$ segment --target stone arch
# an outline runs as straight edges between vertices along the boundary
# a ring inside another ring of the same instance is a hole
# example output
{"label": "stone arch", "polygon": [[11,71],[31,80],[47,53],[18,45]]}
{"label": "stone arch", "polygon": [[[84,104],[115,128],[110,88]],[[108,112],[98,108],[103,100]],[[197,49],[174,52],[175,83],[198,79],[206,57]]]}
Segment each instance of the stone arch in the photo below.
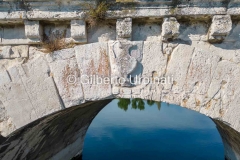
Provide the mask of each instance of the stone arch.
{"label": "stone arch", "polygon": [[[81,157],[83,149],[84,142],[84,138],[90,125],[92,121],[97,115],[111,100],[105,100],[94,102],[88,102],[81,105],[72,107],[47,116],[40,119],[29,124],[18,130],[13,134],[11,136],[4,139],[1,139],[3,143],[0,146],[1,151],[0,156],[2,160],[9,159],[22,159],[26,158],[31,159],[39,159],[43,158],[52,159],[70,159],[76,156]],[[240,134],[236,131],[225,124],[221,121],[213,119],[221,136],[222,137],[225,151],[225,158],[228,160],[235,160],[239,159],[240,151]],[[52,149],[48,150],[50,146]]]}
{"label": "stone arch", "polygon": [[[2,133],[6,132],[5,136],[12,131],[42,117],[62,109],[78,105],[87,101],[93,101],[114,98],[134,98],[149,99],[166,102],[179,105],[202,113],[210,117],[224,122],[237,131],[239,131],[240,123],[238,118],[240,110],[238,109],[240,77],[240,70],[237,50],[234,48],[226,50],[221,45],[211,45],[205,42],[201,42],[191,45],[185,44],[181,41],[177,42],[168,43],[145,41],[110,41],[106,43],[95,43],[77,46],[73,48],[61,50],[47,55],[41,52],[34,47],[30,47],[30,57],[28,61],[15,63],[15,65],[6,66],[5,72],[1,72],[1,75],[5,81],[1,82],[0,99],[0,105],[4,112],[3,121],[4,124],[10,123],[12,127],[2,128]],[[149,78],[151,82],[154,82],[153,71],[155,76],[160,77],[170,77],[168,83],[142,83],[132,85],[128,78],[131,73],[138,73],[136,76]],[[113,83],[104,84],[95,82],[94,79],[106,77],[111,78]],[[121,84],[114,81],[122,77],[126,78],[126,82]],[[130,54],[128,49],[134,45],[136,49]],[[142,66],[141,70],[137,72],[138,68],[139,62]],[[224,55],[224,51],[228,51],[228,56]],[[19,113],[23,115],[19,120]],[[86,79],[90,82],[85,84]],[[20,105],[24,107],[16,107]]]}

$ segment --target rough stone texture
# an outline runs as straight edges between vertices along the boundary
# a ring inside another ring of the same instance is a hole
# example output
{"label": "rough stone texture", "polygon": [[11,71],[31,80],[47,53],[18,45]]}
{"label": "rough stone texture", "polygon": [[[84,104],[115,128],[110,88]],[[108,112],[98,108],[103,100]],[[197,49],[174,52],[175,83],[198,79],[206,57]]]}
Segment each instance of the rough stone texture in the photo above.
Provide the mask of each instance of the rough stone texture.
{"label": "rough stone texture", "polygon": [[111,76],[114,80],[114,84],[118,86],[131,86],[129,77],[130,75],[133,77],[137,75],[142,72],[142,68],[140,67],[139,69],[138,64],[138,62],[141,62],[142,58],[142,48],[143,44],[140,40],[140,42],[122,41],[111,41],[107,44],[109,44],[109,55],[111,66]]}
{"label": "rough stone texture", "polygon": [[169,39],[176,39],[180,33],[179,34],[179,29],[180,25],[175,17],[172,17],[168,18],[164,18],[164,21],[162,25],[162,39],[163,41],[167,41]]}
{"label": "rough stone texture", "polygon": [[20,45],[18,46],[5,46],[1,47],[0,52],[1,50],[0,55],[0,59],[6,59],[21,58],[28,58],[28,52],[29,46],[27,45]]}
{"label": "rough stone texture", "polygon": [[26,37],[33,40],[37,42],[41,41],[43,32],[42,27],[39,23],[39,21],[26,21],[28,20],[24,21],[25,27],[25,33]]}
{"label": "rough stone texture", "polygon": [[217,15],[213,17],[211,26],[209,30],[208,40],[211,42],[219,42],[223,41],[224,38],[229,34],[232,29],[232,23],[231,16],[229,15]]}
{"label": "rough stone texture", "polygon": [[50,74],[53,78],[56,84],[59,94],[64,102],[64,106],[68,108],[68,107],[75,106],[81,104],[84,99],[83,91],[82,90],[82,86],[80,82],[80,70],[79,70],[75,54],[75,50],[73,48],[71,49],[66,49],[61,51],[55,52],[51,55],[48,55],[48,59],[50,67],[51,72]]}
{"label": "rough stone texture", "polygon": [[[102,83],[97,79],[99,78],[103,80],[103,82],[105,78],[109,79],[110,77],[110,65],[108,55],[108,47],[107,43],[94,43],[92,44],[83,45],[77,46],[76,45],[75,50],[78,66],[80,70],[81,78],[80,83],[82,83],[84,98],[86,100],[92,101],[97,100],[105,99],[111,97],[112,97],[111,84],[110,82]],[[90,83],[92,79],[93,83]]]}
{"label": "rough stone texture", "polygon": [[132,37],[132,41],[154,41],[152,42],[160,41],[161,37],[161,26],[159,21],[159,23],[153,22],[134,22],[133,25]]}
{"label": "rough stone texture", "polygon": [[99,24],[98,27],[88,28],[88,43],[103,42],[108,42],[110,40],[116,40],[116,24]]}
{"label": "rough stone texture", "polygon": [[87,37],[86,22],[82,20],[72,20],[71,23],[71,36],[74,40],[79,42],[82,43],[84,42],[85,44],[87,41]]}
{"label": "rough stone texture", "polygon": [[127,39],[131,40],[132,36],[132,19],[130,18],[125,18],[123,19],[118,19],[116,25],[117,39]]}
{"label": "rough stone texture", "polygon": [[190,66],[189,64],[189,69],[186,78],[185,84],[185,88],[187,93],[191,93],[203,95],[206,94],[212,79],[218,63],[220,61],[220,57],[216,55],[209,55],[209,51],[204,49],[196,48],[195,49],[192,58]]}
{"label": "rough stone texture", "polygon": [[146,41],[145,43],[144,41],[143,52],[143,58],[142,63],[143,67],[143,71],[142,75],[144,76],[148,76],[152,77],[153,72],[156,72],[154,76],[160,77],[160,76],[164,75],[167,62],[167,56],[163,54],[162,43],[160,42],[150,42]]}
{"label": "rough stone texture", "polygon": [[[164,89],[171,90],[172,90],[173,93],[179,93],[183,91],[183,88],[185,83],[186,77],[188,73],[188,68],[191,62],[193,51],[194,53],[194,47],[188,46],[189,45],[180,44],[173,52],[171,55],[171,56],[167,65],[166,71],[166,75],[169,76],[173,76],[175,83],[166,85]],[[182,58],[183,57],[185,58]]]}
{"label": "rough stone texture", "polygon": [[6,112],[6,117],[9,117],[13,120],[11,125],[16,127],[16,129],[26,125],[26,124],[51,113],[57,111],[61,109],[61,106],[52,78],[48,76],[49,69],[47,64],[43,57],[39,56],[26,63],[27,64],[17,65],[7,69],[4,73],[5,73],[3,77],[4,79],[0,86],[0,100],[5,108]]}

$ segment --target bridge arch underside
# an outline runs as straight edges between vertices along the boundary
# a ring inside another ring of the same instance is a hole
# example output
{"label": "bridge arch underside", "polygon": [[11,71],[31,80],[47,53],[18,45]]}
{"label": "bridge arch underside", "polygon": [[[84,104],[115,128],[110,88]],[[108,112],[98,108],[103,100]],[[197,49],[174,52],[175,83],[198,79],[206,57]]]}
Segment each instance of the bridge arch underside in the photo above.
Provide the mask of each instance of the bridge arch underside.
{"label": "bridge arch underside", "polygon": [[[5,138],[2,137],[1,140],[0,150],[1,150],[0,156],[2,160],[15,159],[54,159],[58,160],[65,159],[70,159],[74,157],[81,159],[83,150],[84,140],[85,136],[90,125],[92,121],[97,115],[106,105],[112,101],[112,99],[107,100],[103,100],[95,102],[89,102],[63,110],[58,112],[42,118],[31,123],[16,131],[12,134]],[[240,157],[240,134],[236,131],[221,121],[214,119],[212,119],[216,125],[219,132],[222,138],[224,146],[225,152],[225,160],[238,160]]]}

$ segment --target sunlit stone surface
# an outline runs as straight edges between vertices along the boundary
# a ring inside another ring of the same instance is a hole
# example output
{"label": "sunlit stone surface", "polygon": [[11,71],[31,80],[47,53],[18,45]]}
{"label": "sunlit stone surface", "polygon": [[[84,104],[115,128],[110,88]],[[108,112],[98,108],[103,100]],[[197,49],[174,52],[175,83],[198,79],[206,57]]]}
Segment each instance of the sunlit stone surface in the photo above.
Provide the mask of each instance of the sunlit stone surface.
{"label": "sunlit stone surface", "polygon": [[[109,0],[110,7],[106,14],[106,23],[101,23],[91,29],[86,26],[85,18],[87,13],[86,3],[92,6],[97,6],[96,1],[32,1],[28,0],[23,2],[5,0],[0,2],[0,33],[1,37],[0,66],[0,129],[1,135],[5,136],[35,120],[64,109],[78,105],[88,101],[93,101],[114,98],[137,98],[157,100],[179,105],[204,114],[225,124],[240,133],[239,85],[240,73],[240,42],[239,38],[240,26],[239,20],[240,10],[240,2],[233,0],[228,1],[222,0],[198,0],[194,1],[176,0],[148,2],[142,0],[131,3]],[[42,47],[37,46],[53,33],[64,35],[63,39],[72,43],[72,47],[49,54],[43,53]],[[82,76],[91,76],[92,74],[110,78],[117,77],[123,77],[127,81],[122,85],[117,84],[82,84]],[[131,84],[131,76],[137,76],[150,79],[150,83],[137,83]],[[172,77],[168,83],[152,84],[155,77]],[[79,32],[74,32],[79,28]],[[166,21],[169,17],[170,21]]]}

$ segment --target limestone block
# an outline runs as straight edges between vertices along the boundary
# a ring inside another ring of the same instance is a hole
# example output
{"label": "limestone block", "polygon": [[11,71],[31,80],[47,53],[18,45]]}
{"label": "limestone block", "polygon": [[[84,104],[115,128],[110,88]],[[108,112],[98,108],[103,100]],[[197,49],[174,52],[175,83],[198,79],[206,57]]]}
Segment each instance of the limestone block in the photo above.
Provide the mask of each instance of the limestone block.
{"label": "limestone block", "polygon": [[79,69],[80,69],[81,77],[81,81],[83,89],[84,97],[86,101],[105,99],[111,97],[112,97],[112,89],[111,84],[112,83],[107,80],[111,80],[110,73],[110,66],[108,54],[108,47],[107,43],[91,43],[93,44],[80,45],[75,47],[75,52]]}
{"label": "limestone block", "polygon": [[75,41],[86,42],[87,42],[87,37],[86,22],[83,20],[71,20],[71,36]]}
{"label": "limestone block", "polygon": [[213,54],[210,54],[208,50],[197,48],[195,48],[191,62],[189,68],[186,80],[185,87],[184,87],[186,92],[190,93],[201,94],[206,94],[208,89],[211,82],[211,80],[216,69],[218,63],[220,59],[220,57]]}
{"label": "limestone block", "polygon": [[2,48],[1,46],[0,55],[0,59],[5,59],[10,58],[11,54],[11,46],[3,46]]}
{"label": "limestone block", "polygon": [[25,34],[27,38],[31,39],[35,39],[39,41],[41,41],[42,36],[43,32],[42,27],[39,22],[40,21],[30,21],[26,20],[24,21],[25,27]]}
{"label": "limestone block", "polygon": [[240,77],[240,67],[236,64],[229,61],[224,60],[219,62],[216,70],[212,79],[212,81],[208,90],[206,101],[206,106],[208,106],[200,111],[200,112],[208,115],[214,118],[217,118],[227,122],[234,128],[238,130],[240,128],[238,119],[240,114],[239,109],[238,111],[240,101],[239,97],[240,91],[239,87],[240,83],[239,79]]}
{"label": "limestone block", "polygon": [[7,112],[2,102],[0,100],[0,133],[1,135],[6,137],[7,136],[12,132],[16,130],[16,128],[12,121],[12,118],[7,115]]}
{"label": "limestone block", "polygon": [[125,38],[131,40],[132,34],[132,18],[126,18],[122,19],[118,19],[116,24],[117,38],[118,39],[123,39]]}
{"label": "limestone block", "polygon": [[[12,46],[11,50],[12,52],[11,58],[14,58],[12,57],[17,58],[18,58],[18,56],[24,58],[28,58],[28,56],[29,46],[27,45],[19,45],[17,46]],[[13,56],[14,55],[15,55],[17,56]]]}
{"label": "limestone block", "polygon": [[132,94],[135,95],[140,95],[141,93],[141,89],[139,88],[134,87],[136,88],[132,88]]}
{"label": "limestone block", "polygon": [[43,116],[48,114],[59,110],[63,108],[60,98],[53,80],[50,74],[50,70],[48,64],[43,56],[39,56],[24,64],[18,67],[19,74],[21,77],[21,79],[26,90],[28,94],[34,109],[38,116],[42,117]]}
{"label": "limestone block", "polygon": [[120,89],[117,87],[113,87],[112,89],[112,93],[115,95],[119,94],[120,93]]}
{"label": "limestone block", "polygon": [[8,116],[12,118],[13,124],[15,125],[16,129],[21,127],[35,120],[44,116],[60,110],[62,106],[56,89],[52,79],[48,74],[49,68],[44,58],[40,56],[38,56],[24,64],[20,65],[14,66],[8,69],[8,74],[11,80],[11,82],[0,85],[0,100],[3,104],[7,112]]}
{"label": "limestone block", "polygon": [[11,78],[10,78],[8,73],[5,69],[5,71],[0,71],[0,86],[2,86],[3,85],[11,82]]}
{"label": "limestone block", "polygon": [[125,82],[116,83],[115,85],[127,86],[131,86],[129,77],[130,75],[133,77],[142,73],[142,69],[139,65],[142,59],[142,48],[143,44],[141,41],[137,42],[125,41],[109,41],[109,55],[111,66],[111,77],[119,82],[117,79],[123,80]]}
{"label": "limestone block", "polygon": [[143,71],[142,76],[145,77],[153,77],[153,72],[154,73],[156,74],[154,76],[159,77],[163,76],[165,72],[167,63],[167,56],[162,53],[162,42],[149,42],[145,41],[143,47],[143,57],[142,61]]}
{"label": "limestone block", "polygon": [[5,84],[0,86],[0,101],[2,101],[3,105],[4,105],[8,115],[5,115],[10,117],[13,119],[13,123],[16,127],[16,129],[21,127],[27,124],[35,119],[39,118],[36,114],[30,99],[21,80],[17,67],[14,67],[8,70],[8,71],[11,76],[11,78],[13,82]]}
{"label": "limestone block", "polygon": [[132,93],[132,89],[130,88],[121,88],[120,91],[121,94],[126,95],[131,95]]}
{"label": "limestone block", "polygon": [[0,52],[0,59],[7,59],[18,58],[22,57],[23,58],[27,58],[28,56],[28,47],[29,49],[28,45],[20,45],[18,46],[6,46],[0,47],[1,51]]}
{"label": "limestone block", "polygon": [[163,41],[167,41],[169,39],[173,39],[177,38],[180,33],[179,31],[180,25],[175,17],[172,17],[168,18],[164,18],[164,21],[162,25],[162,39]]}
{"label": "limestone block", "polygon": [[25,32],[25,28],[24,25],[8,25],[3,27],[2,36],[1,44],[4,45],[18,45],[27,44],[31,41],[30,40],[26,38]]}
{"label": "limestone block", "polygon": [[212,20],[212,23],[209,30],[208,37],[209,42],[219,42],[223,41],[228,34],[229,34],[232,29],[232,23],[231,16],[229,15],[215,15]]}
{"label": "limestone block", "polygon": [[181,44],[176,47],[171,56],[167,65],[167,67],[166,76],[170,76],[173,77],[174,81],[174,83],[172,84],[167,84],[165,85],[165,89],[170,89],[174,92],[172,93],[180,93],[183,91],[185,82],[188,72],[188,68],[191,62],[192,56],[194,51],[194,47],[188,45],[182,44]]}
{"label": "limestone block", "polygon": [[75,56],[75,52],[74,48],[70,48],[72,49],[66,49],[58,51],[56,51],[48,57],[49,64],[51,71],[51,73],[50,73],[54,80],[56,84],[56,86],[66,108],[79,105],[84,101],[84,97],[82,89],[82,85],[80,82],[80,71],[78,67],[77,61]]}

